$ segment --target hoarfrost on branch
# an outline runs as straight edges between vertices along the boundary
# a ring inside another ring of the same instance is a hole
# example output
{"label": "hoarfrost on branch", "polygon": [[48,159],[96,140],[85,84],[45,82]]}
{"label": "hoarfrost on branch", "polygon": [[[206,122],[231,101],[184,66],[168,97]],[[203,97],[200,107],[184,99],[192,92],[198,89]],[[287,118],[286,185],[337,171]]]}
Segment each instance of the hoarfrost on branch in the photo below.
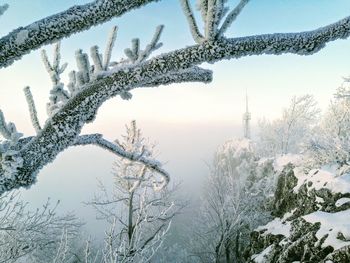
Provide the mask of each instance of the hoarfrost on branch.
{"label": "hoarfrost on branch", "polygon": [[[328,42],[348,37],[350,33],[350,16],[333,24],[311,31],[296,33],[278,33],[232,38],[228,38],[223,35],[229,26],[236,19],[248,2],[243,0],[229,12],[227,1],[199,1],[198,7],[205,25],[204,32],[200,32],[196,23],[188,1],[181,2],[197,44],[150,58],[150,53],[160,47],[159,38],[164,26],[158,26],[151,42],[141,51],[139,39],[133,39],[131,47],[125,50],[127,60],[111,61],[111,51],[115,41],[117,28],[113,28],[108,41],[104,57],[99,52],[96,46],[90,49],[91,63],[87,54],[80,50],[76,52],[77,70],[69,73],[70,81],[66,88],[60,80],[60,75],[65,71],[65,64],[60,64],[60,43],[55,43],[53,61],[50,62],[45,52],[42,53],[44,63],[53,83],[48,104],[49,117],[41,128],[30,91],[26,88],[25,92],[30,111],[31,119],[37,133],[34,137],[20,138],[13,124],[5,122],[2,113],[0,120],[0,132],[7,141],[1,142],[0,194],[18,187],[28,187],[35,182],[37,174],[43,166],[54,160],[58,153],[79,142],[78,137],[84,125],[93,121],[100,106],[107,100],[118,95],[125,99],[130,99],[132,89],[143,87],[153,87],[168,84],[193,81],[210,82],[212,78],[212,73],[197,66],[205,62],[213,63],[225,59],[236,59],[247,56],[269,54],[278,55],[288,53],[300,55],[311,55],[323,48]],[[0,66],[5,67],[29,52],[45,44],[57,42],[57,40],[88,28],[131,10],[158,0],[127,0],[122,3],[117,0],[99,0],[80,6],[75,6],[63,12],[43,19],[25,27],[17,29],[0,39]],[[167,181],[168,175],[157,163],[151,160],[138,160],[146,165],[152,165]],[[107,149],[106,144],[96,143]]]}

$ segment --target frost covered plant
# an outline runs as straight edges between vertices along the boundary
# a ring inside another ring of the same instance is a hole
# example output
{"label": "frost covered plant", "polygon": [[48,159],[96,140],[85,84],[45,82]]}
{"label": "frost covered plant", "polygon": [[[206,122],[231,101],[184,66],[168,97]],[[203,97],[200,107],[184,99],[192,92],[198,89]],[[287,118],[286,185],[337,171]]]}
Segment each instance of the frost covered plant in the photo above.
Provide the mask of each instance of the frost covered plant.
{"label": "frost covered plant", "polygon": [[[43,63],[46,69],[49,74],[53,86],[51,90],[49,100],[51,101],[47,105],[47,110],[49,116],[56,112],[67,102],[70,97],[68,93],[64,89],[64,84],[60,80],[60,75],[63,73],[67,66],[67,63],[64,63],[61,67],[60,62],[61,58],[60,51],[60,44],[59,42],[54,45],[54,52],[52,65],[49,61],[46,51],[42,50],[41,54]],[[29,87],[27,87],[25,91],[27,101],[34,100],[29,98],[31,96]],[[33,112],[32,118],[34,117],[37,119],[35,111]],[[34,107],[34,101],[32,107]]]}
{"label": "frost covered plant", "polygon": [[350,163],[350,137],[349,133],[350,127],[350,108],[349,85],[350,81],[346,78],[343,84],[337,91],[335,95],[335,99],[331,102],[329,108],[322,117],[320,123],[315,128],[313,132],[313,136],[305,146],[306,153],[310,156],[309,161],[311,165],[323,165],[332,163],[336,163],[341,168],[340,171],[349,171]]}
{"label": "frost covered plant", "polygon": [[[101,262],[107,263],[120,262],[148,262],[152,261],[157,251],[162,245],[170,227],[172,220],[179,212],[183,205],[181,202],[175,201],[173,196],[175,188],[171,190],[166,187],[160,187],[163,189],[155,189],[154,185],[157,178],[153,171],[143,164],[123,158],[116,160],[113,172],[113,177],[114,181],[112,193],[111,195],[104,185],[100,184],[101,192],[88,204],[94,207],[98,213],[98,217],[107,221],[111,227],[106,231],[105,242],[105,247],[102,251],[102,257]],[[127,132],[122,141],[115,142],[127,151],[136,155],[141,155],[146,157],[150,157],[154,155],[154,145],[150,144],[141,134],[141,130],[137,128],[135,120],[127,127]]]}
{"label": "frost covered plant", "polygon": [[20,262],[50,262],[54,259],[56,250],[58,250],[61,242],[61,235],[63,230],[66,240],[70,244],[73,239],[77,236],[81,224],[73,215],[69,214],[62,216],[57,215],[56,210],[58,203],[51,205],[49,200],[44,204],[42,208],[32,211],[28,209],[28,204],[22,201],[17,191],[11,193],[7,193],[0,197],[0,262]]}
{"label": "frost covered plant", "polygon": [[232,140],[227,142],[219,148],[214,157],[213,163],[210,167],[210,173],[204,189],[200,212],[194,221],[190,239],[193,241],[191,254],[198,258],[200,262],[221,262],[225,263],[236,262],[245,262],[243,255],[243,251],[250,241],[250,232],[256,227],[262,223],[266,223],[270,217],[267,204],[271,201],[275,183],[274,170],[271,162],[259,163],[255,153],[252,141],[246,139],[241,140]]}
{"label": "frost covered plant", "polygon": [[274,157],[277,155],[282,155],[290,153],[299,154],[304,147],[304,144],[311,138],[313,134],[312,130],[315,126],[320,114],[320,110],[312,95],[304,95],[302,96],[294,96],[291,100],[289,105],[283,109],[281,117],[271,121],[263,119],[259,121],[259,130],[257,143],[258,147],[258,151],[261,157]]}
{"label": "frost covered plant", "polygon": [[[159,41],[163,26],[158,26],[151,41],[144,50],[140,50],[139,39],[133,39],[133,44],[131,49],[126,49],[125,53],[128,58],[124,59],[119,62],[111,62],[112,51],[117,35],[117,27],[113,27],[109,36],[104,54],[100,54],[97,46],[93,46],[90,50],[90,54],[93,63],[90,63],[89,56],[80,49],[76,51],[75,56],[78,70],[69,72],[69,82],[66,88],[61,79],[61,75],[67,67],[67,63],[61,65],[60,42],[54,44],[54,49],[52,62],[50,62],[46,51],[42,50],[41,54],[43,63],[50,77],[52,83],[47,110],[49,117],[48,122],[52,121],[51,117],[57,116],[60,112],[65,110],[65,106],[71,102],[75,97],[80,95],[89,84],[96,82],[105,75],[111,74],[115,71],[122,70],[128,70],[128,66],[137,65],[143,62],[157,49],[162,45]],[[56,133],[50,137],[48,147],[52,149],[54,146],[53,140],[58,140],[65,135],[69,135],[73,141],[73,145],[81,145],[94,144],[131,160],[140,162],[162,175],[163,179],[159,182],[154,184],[155,189],[159,190],[167,184],[169,180],[169,176],[164,170],[160,168],[160,163],[154,160],[149,160],[146,155],[142,154],[129,153],[119,145],[103,139],[101,135],[97,134],[78,136],[79,128],[71,128],[68,123],[64,124],[54,125],[50,127],[54,129]],[[20,142],[21,134],[17,132],[16,127],[13,123],[6,123],[2,112],[0,112],[0,131],[2,136],[8,140],[3,142],[0,149],[1,157],[1,168],[4,172],[4,178],[8,180],[16,176],[18,169],[23,167],[23,160],[19,153],[20,148],[30,142],[32,138],[25,139]],[[37,113],[32,93],[29,87],[25,87],[24,91],[29,110],[30,115],[33,126],[39,136],[42,134],[42,129]],[[73,121],[77,120],[73,117],[78,117],[79,121],[78,125],[82,125],[88,118],[90,122],[94,117],[96,109],[91,109],[92,103],[99,105],[99,100],[105,100],[112,90],[105,95],[104,94],[99,98],[92,97],[93,101],[90,100],[83,103],[84,108],[90,110],[90,116],[89,111],[82,113],[78,116],[67,116]],[[190,80],[202,80],[201,74],[210,75],[210,71],[202,71],[195,67],[193,73],[189,72],[183,72],[184,78]],[[121,88],[115,93],[120,95],[122,99],[129,99],[132,97],[130,92],[125,89]],[[158,82],[165,84],[173,77],[178,81],[182,81],[181,77],[174,76],[170,76]],[[40,149],[41,154],[48,151],[45,149]],[[145,86],[153,84],[151,83],[145,83]],[[33,159],[29,162],[33,163]]]}
{"label": "frost covered plant", "polygon": [[[116,62],[112,61],[110,53],[115,42],[116,28],[114,28],[107,42],[107,47],[103,57],[95,45],[90,51],[91,62],[84,51],[78,50],[75,55],[77,62],[77,70],[69,74],[70,80],[66,87],[59,78],[66,66],[60,64],[59,45],[55,43],[53,61],[50,61],[43,51],[43,59],[51,78],[52,84],[48,106],[49,117],[41,127],[30,90],[26,88],[25,92],[33,125],[36,131],[36,136],[19,139],[15,147],[16,157],[10,164],[19,164],[14,166],[6,163],[0,167],[0,194],[21,187],[28,187],[35,183],[38,172],[61,152],[70,146],[92,144],[97,145],[118,155],[144,164],[163,177],[163,182],[169,182],[169,175],[156,160],[130,154],[115,144],[104,139],[100,134],[80,135],[84,125],[93,121],[100,106],[109,99],[116,96],[130,100],[132,89],[144,87],[156,87],[168,84],[184,82],[201,82],[206,83],[212,81],[212,71],[197,67],[205,62],[212,63],[226,59],[237,59],[246,56],[268,54],[278,55],[288,53],[300,55],[309,55],[319,51],[330,41],[348,37],[350,33],[350,16],[333,24],[311,31],[296,33],[270,34],[249,36],[236,38],[228,38],[223,35],[227,29],[238,16],[248,1],[241,0],[236,7],[231,10],[227,9],[229,1],[221,0],[204,0],[198,2],[198,8],[201,13],[205,27],[203,33],[198,29],[188,1],[181,1],[195,41],[197,44],[152,57],[152,52],[160,47],[159,37],[163,27],[158,27],[152,41],[141,50],[140,40],[134,39],[130,48],[125,50],[126,59]],[[6,67],[27,53],[45,44],[54,43],[72,34],[89,28],[131,10],[159,0],[97,0],[84,5],[73,7],[67,10],[14,30],[0,39],[0,67]]]}
{"label": "frost covered plant", "polygon": [[[0,134],[7,140],[3,141],[0,141],[0,162],[3,172],[3,177],[9,180],[13,180],[13,175],[17,173],[18,168],[21,168],[23,164],[23,159],[18,153],[17,144],[19,143],[19,139],[24,135],[18,132],[14,123],[10,122],[6,123],[4,116],[0,109]],[[0,185],[0,192],[1,190],[1,184]],[[1,177],[0,181],[1,182]]]}

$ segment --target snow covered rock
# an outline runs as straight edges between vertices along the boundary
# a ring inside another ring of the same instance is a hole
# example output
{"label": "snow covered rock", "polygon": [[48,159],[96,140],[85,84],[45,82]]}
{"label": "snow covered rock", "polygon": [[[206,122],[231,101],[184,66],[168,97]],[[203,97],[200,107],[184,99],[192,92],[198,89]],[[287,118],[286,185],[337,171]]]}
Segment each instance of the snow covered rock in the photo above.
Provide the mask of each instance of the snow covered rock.
{"label": "snow covered rock", "polygon": [[339,169],[330,166],[309,170],[301,166],[297,166],[290,163],[279,173],[272,214],[275,218],[266,225],[257,227],[251,234],[251,242],[245,253],[247,262],[271,263],[314,262],[341,263],[350,262],[350,173],[339,173]]}

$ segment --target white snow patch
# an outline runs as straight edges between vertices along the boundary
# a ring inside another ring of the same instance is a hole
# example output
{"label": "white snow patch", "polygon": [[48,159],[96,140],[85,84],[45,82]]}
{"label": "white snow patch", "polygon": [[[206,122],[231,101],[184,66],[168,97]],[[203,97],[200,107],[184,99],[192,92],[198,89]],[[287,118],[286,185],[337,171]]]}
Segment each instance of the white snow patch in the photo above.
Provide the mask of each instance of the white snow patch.
{"label": "white snow patch", "polygon": [[28,38],[29,32],[28,30],[22,30],[18,32],[16,38],[15,43],[18,45],[22,45],[26,40]]}
{"label": "white snow patch", "polygon": [[[321,224],[320,229],[317,231],[316,236],[319,240],[323,237],[328,234],[328,235],[321,247],[331,246],[335,249],[339,249],[350,244],[350,210],[341,211],[336,213],[329,213],[321,211],[317,211],[302,217],[308,222],[313,223],[320,222]],[[346,240],[349,240],[349,241],[344,241],[337,238],[338,232],[342,233]]]}
{"label": "white snow patch", "polygon": [[319,203],[324,203],[324,199],[318,196],[316,196],[316,202]]}
{"label": "white snow patch", "polygon": [[297,209],[298,208],[295,208],[289,212],[285,213],[283,217],[283,220],[285,220],[292,216]]}
{"label": "white snow patch", "polygon": [[326,188],[330,190],[334,193],[342,193],[344,194],[350,192],[350,174],[346,174],[339,176],[336,175],[336,173],[321,169],[315,169],[311,170],[308,174],[304,173],[302,169],[298,169],[294,169],[294,173],[298,180],[297,185],[293,189],[294,192],[298,192],[301,186],[309,182],[312,182],[312,186],[308,187],[309,190],[313,189],[318,190],[322,188]]}
{"label": "white snow patch", "polygon": [[285,220],[290,216],[291,216],[292,212],[290,213],[286,213],[284,217],[282,218],[276,218],[265,225],[264,226],[260,226],[256,229],[257,231],[266,230],[262,235],[264,236],[268,234],[276,235],[280,235],[280,234],[286,237],[288,237],[290,236],[291,226],[290,222]]}
{"label": "white snow patch", "polygon": [[267,261],[267,256],[268,256],[272,249],[272,245],[270,245],[270,246],[266,248],[266,249],[261,252],[262,253],[252,255],[252,259],[253,259],[255,263],[266,263]]}
{"label": "white snow patch", "polygon": [[341,198],[337,200],[335,204],[336,208],[337,207],[343,206],[342,205],[350,202],[350,198]]}
{"label": "white snow patch", "polygon": [[302,161],[302,157],[301,155],[293,154],[287,154],[285,155],[277,156],[273,164],[275,170],[281,172],[286,165],[290,163],[296,165],[296,166],[300,165]]}

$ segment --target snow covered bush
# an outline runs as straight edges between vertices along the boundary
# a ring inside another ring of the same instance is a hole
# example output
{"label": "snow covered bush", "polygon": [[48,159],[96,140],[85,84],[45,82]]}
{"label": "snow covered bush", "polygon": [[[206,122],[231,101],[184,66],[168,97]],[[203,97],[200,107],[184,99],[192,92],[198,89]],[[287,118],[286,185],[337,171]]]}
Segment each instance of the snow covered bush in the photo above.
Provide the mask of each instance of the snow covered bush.
{"label": "snow covered bush", "polygon": [[[91,63],[83,50],[76,51],[77,71],[70,73],[70,83],[65,86],[60,80],[59,76],[65,70],[65,64],[60,65],[59,44],[55,46],[54,62],[50,63],[43,51],[43,59],[53,84],[48,105],[49,117],[43,126],[39,124],[32,95],[29,88],[24,89],[26,96],[32,121],[37,134],[31,137],[25,137],[11,142],[12,146],[8,147],[9,141],[1,145],[0,182],[0,194],[21,187],[28,187],[35,183],[37,175],[43,167],[54,160],[59,153],[74,145],[95,144],[118,155],[144,164],[164,177],[160,185],[165,186],[169,180],[167,172],[162,169],[159,162],[132,155],[104,139],[99,134],[87,135],[80,135],[83,126],[95,119],[99,107],[106,101],[115,96],[120,96],[124,99],[130,99],[132,89],[143,87],[156,87],[167,84],[198,81],[206,83],[211,81],[213,72],[197,67],[205,62],[213,63],[225,59],[236,59],[247,56],[264,54],[277,55],[288,53],[300,55],[311,55],[323,48],[328,42],[348,37],[350,33],[350,16],[333,24],[311,31],[297,33],[269,34],[232,38],[225,37],[225,33],[230,25],[234,22],[250,0],[241,0],[235,7],[230,8],[229,1],[199,0],[197,7],[205,26],[203,33],[199,29],[189,0],[180,0],[196,44],[154,57],[150,56],[152,51],[160,47],[159,37],[163,27],[158,27],[152,41],[141,51],[139,39],[132,40],[132,47],[125,50],[126,56],[125,61],[112,61],[110,55],[115,39],[116,27],[112,31],[111,36],[107,42],[107,49],[103,57],[95,46],[90,49]],[[19,27],[0,39],[0,67],[7,67],[27,53],[44,45],[53,43],[74,33],[84,30],[134,9],[159,0],[97,0],[84,5],[74,6],[65,11],[42,19],[23,27]],[[0,129],[2,136],[8,140],[6,130]],[[6,4],[0,8],[1,14],[8,8]],[[3,13],[2,20],[8,13]]]}

